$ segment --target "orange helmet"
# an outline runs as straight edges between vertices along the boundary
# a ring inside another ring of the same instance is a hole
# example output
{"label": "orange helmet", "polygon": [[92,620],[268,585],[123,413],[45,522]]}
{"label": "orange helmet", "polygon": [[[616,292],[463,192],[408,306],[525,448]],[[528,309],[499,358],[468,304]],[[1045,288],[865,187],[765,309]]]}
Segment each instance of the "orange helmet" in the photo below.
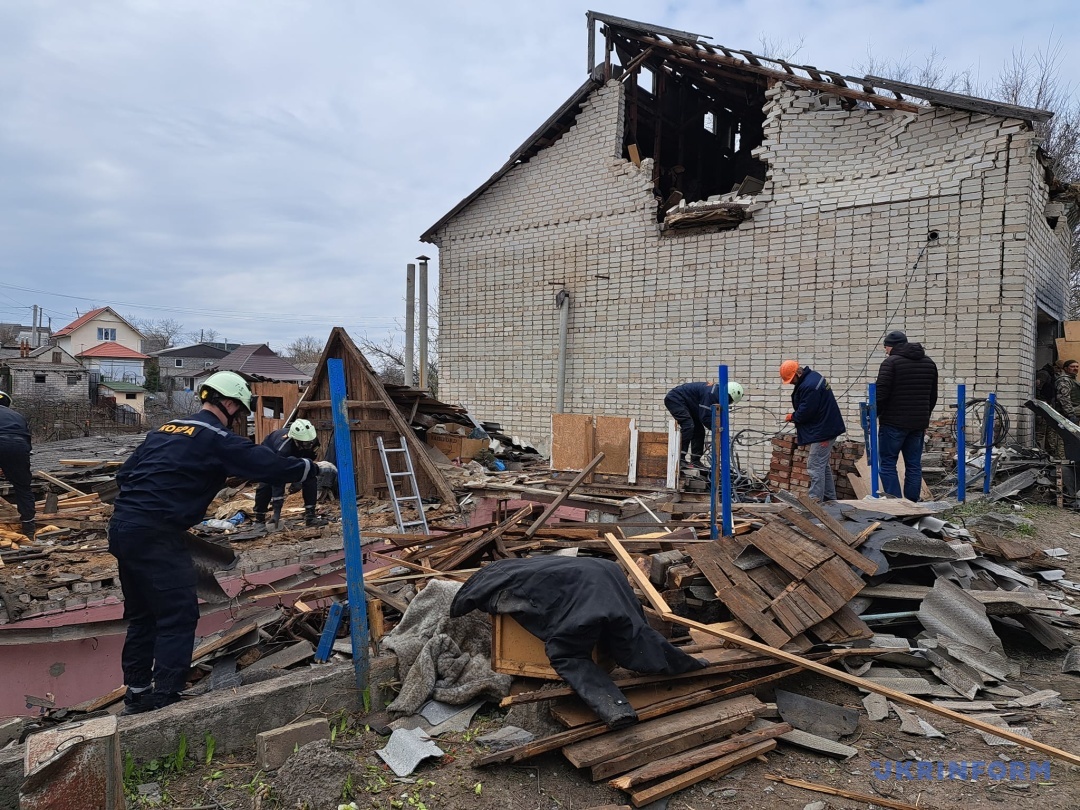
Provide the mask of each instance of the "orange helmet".
{"label": "orange helmet", "polygon": [[798,361],[792,360],[786,360],[781,363],[779,370],[780,377],[783,383],[788,384],[794,380],[799,369]]}

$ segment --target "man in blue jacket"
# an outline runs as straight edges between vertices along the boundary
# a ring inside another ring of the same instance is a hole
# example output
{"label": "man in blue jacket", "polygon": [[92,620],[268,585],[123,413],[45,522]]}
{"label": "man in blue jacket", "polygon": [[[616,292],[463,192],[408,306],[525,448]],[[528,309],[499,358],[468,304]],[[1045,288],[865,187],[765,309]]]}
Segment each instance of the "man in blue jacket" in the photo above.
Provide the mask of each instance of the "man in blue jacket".
{"label": "man in blue jacket", "polygon": [[253,407],[253,396],[244,378],[234,372],[222,371],[209,376],[198,391],[203,408],[187,418],[174,420],[151,432],[117,472],[119,490],[109,528],[109,551],[117,558],[124,603],[124,617],[129,623],[121,661],[127,692],[123,714],[132,714],[159,708],[179,701],[190,668],[199,613],[196,591],[196,572],[185,541],[186,530],[203,520],[207,508],[230,475],[279,485],[306,481],[324,471],[335,471],[332,464],[278,455],[269,447],[256,444],[228,429],[231,423],[244,424]]}
{"label": "man in blue jacket", "polygon": [[798,446],[809,446],[807,461],[807,471],[810,478],[809,496],[817,501],[836,500],[835,482],[830,463],[833,443],[846,429],[839,407],[829,384],[822,375],[807,366],[800,366],[796,360],[785,360],[780,367],[781,382],[794,385],[791,397],[793,411],[786,416],[786,421],[795,424]]}
{"label": "man in blue jacket", "polygon": [[[685,463],[686,452],[690,452],[689,466],[694,467],[702,467],[701,460],[704,450],[706,427],[712,420],[712,406],[719,404],[719,385],[706,382],[692,382],[679,385],[670,390],[665,397],[664,402],[666,408],[679,425],[681,433],[680,462]],[[743,387],[738,383],[733,381],[728,383],[728,401],[730,406],[740,402],[744,394]]]}

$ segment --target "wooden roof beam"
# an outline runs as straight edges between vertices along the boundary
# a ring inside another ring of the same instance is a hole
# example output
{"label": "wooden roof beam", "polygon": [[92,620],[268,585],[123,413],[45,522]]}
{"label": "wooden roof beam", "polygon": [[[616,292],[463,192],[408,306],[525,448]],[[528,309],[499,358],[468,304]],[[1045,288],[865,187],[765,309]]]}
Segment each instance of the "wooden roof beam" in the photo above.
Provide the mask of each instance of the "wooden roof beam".
{"label": "wooden roof beam", "polygon": [[635,37],[644,44],[654,46],[659,50],[663,50],[691,57],[701,63],[702,68],[712,65],[730,68],[747,73],[751,73],[794,84],[802,88],[839,95],[857,101],[863,101],[889,108],[912,112],[918,112],[926,108],[907,102],[891,99],[829,82],[820,82],[790,74],[780,70],[754,65],[733,57],[707,53],[700,50],[676,44],[667,43],[655,38],[645,36]]}

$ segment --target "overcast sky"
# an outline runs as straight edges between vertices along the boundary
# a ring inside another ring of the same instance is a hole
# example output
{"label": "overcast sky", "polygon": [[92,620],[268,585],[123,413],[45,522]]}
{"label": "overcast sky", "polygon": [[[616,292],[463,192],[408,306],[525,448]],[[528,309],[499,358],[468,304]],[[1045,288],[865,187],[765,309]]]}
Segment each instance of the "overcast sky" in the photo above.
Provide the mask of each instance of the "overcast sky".
{"label": "overcast sky", "polygon": [[[514,149],[586,78],[586,5],[562,0],[347,2],[343,0],[107,0],[3,0],[0,4],[0,321],[30,322],[30,305],[39,304],[57,329],[91,307],[109,305],[127,317],[178,320],[189,331],[212,329],[233,342],[267,342],[279,349],[303,334],[323,339],[335,324],[378,341],[403,323],[405,264],[424,252],[438,262],[435,247],[418,242],[419,235],[502,165]],[[763,41],[790,49],[802,43],[792,61],[860,76],[869,52],[877,59],[921,62],[935,49],[950,70],[991,82],[1014,52],[1061,47],[1060,76],[1068,83],[1080,78],[1080,5],[1075,0],[875,2],[689,0],[659,4],[631,0],[595,10],[710,36],[714,43],[761,52]]]}

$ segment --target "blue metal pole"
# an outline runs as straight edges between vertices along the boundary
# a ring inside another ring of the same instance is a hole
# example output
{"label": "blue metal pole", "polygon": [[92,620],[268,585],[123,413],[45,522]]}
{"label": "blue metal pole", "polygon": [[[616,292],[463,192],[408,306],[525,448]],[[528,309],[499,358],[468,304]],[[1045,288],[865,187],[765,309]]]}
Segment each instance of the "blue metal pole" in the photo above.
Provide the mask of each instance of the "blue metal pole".
{"label": "blue metal pole", "polygon": [[986,431],[985,441],[986,447],[984,465],[984,473],[983,492],[988,495],[991,488],[992,454],[994,442],[994,419],[996,403],[996,394],[991,392],[988,396],[987,408]]}
{"label": "blue metal pole", "polygon": [[710,410],[711,448],[710,497],[710,539],[715,540],[719,539],[718,504],[718,461],[720,450],[720,429],[718,405],[713,405]]}
{"label": "blue metal pole", "polygon": [[876,383],[870,383],[868,390],[869,422],[869,429],[868,433],[870,445],[869,452],[871,487],[871,496],[875,498],[879,497],[879,484],[880,462],[879,455],[876,398]]}
{"label": "blue metal pole", "polygon": [[[730,460],[730,416],[728,390],[728,370],[726,365],[720,365],[718,377],[719,392],[719,402],[721,421],[720,454],[720,467],[722,502],[722,514],[723,534],[726,538],[733,536],[733,525],[731,504],[732,498]],[[714,471],[717,466],[714,458]]]}
{"label": "blue metal pole", "polygon": [[960,384],[957,388],[957,416],[956,420],[957,430],[957,497],[960,502],[966,502],[966,413],[965,409],[966,397],[966,385]]}
{"label": "blue metal pole", "polygon": [[351,638],[356,686],[361,693],[366,692],[369,667],[369,631],[364,583],[360,528],[358,516],[352,442],[347,407],[347,396],[343,362],[339,359],[330,358],[327,362],[333,418],[338,484],[346,568],[346,578]]}

